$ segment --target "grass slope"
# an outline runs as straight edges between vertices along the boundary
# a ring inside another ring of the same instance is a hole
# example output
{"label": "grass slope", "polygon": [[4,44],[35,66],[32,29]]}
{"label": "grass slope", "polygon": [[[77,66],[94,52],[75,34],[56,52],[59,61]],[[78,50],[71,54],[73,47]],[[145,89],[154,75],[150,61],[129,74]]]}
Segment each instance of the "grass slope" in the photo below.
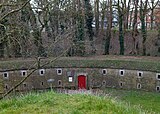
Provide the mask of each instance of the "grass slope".
{"label": "grass slope", "polygon": [[[125,56],[96,56],[94,57],[64,57],[60,58],[56,61],[44,66],[44,68],[65,67],[80,68],[78,67],[87,68],[112,68],[125,69],[144,70],[151,71],[160,72],[160,58],[156,57],[143,57]],[[1,61],[0,64],[0,71],[6,70],[19,69],[37,68],[36,61],[35,59],[28,59],[24,60],[17,60]],[[54,59],[55,58],[47,58],[49,59],[44,59],[41,61],[41,65],[42,65]]]}
{"label": "grass slope", "polygon": [[151,113],[152,111],[156,113],[156,114],[160,114],[160,93],[145,92],[143,91],[135,91],[131,90],[131,91],[124,90],[110,89],[109,88],[105,90],[105,92],[110,94],[111,96],[116,98],[121,101],[126,102],[133,106],[135,105],[141,107],[141,109],[150,111]]}
{"label": "grass slope", "polygon": [[74,94],[76,95],[59,94],[52,92],[47,92],[45,93],[39,94],[35,93],[29,94],[25,96],[17,97],[19,98],[14,98],[6,100],[2,100],[0,103],[0,114],[47,114],[141,114],[142,112],[142,110],[140,108],[131,106],[121,102],[118,102],[110,97],[102,97],[90,95]]}

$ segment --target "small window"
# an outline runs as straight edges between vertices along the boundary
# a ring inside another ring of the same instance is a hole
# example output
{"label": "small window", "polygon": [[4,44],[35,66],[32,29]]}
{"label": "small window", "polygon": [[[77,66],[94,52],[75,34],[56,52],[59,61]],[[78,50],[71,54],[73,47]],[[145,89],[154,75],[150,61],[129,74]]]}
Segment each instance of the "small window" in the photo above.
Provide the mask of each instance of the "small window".
{"label": "small window", "polygon": [[107,69],[102,69],[102,74],[105,75],[107,74]]}
{"label": "small window", "polygon": [[121,81],[119,84],[121,88],[123,87],[123,83]]}
{"label": "small window", "polygon": [[5,85],[5,88],[6,90],[10,88],[9,87],[6,83]]}
{"label": "small window", "polygon": [[42,81],[41,83],[42,87],[44,84]]}
{"label": "small window", "polygon": [[73,82],[73,77],[69,77],[69,82]]}
{"label": "small window", "polygon": [[27,84],[25,83],[23,83],[23,87],[26,88],[27,86]]}
{"label": "small window", "polygon": [[57,75],[62,75],[62,69],[57,69]]}
{"label": "small window", "polygon": [[120,76],[124,76],[124,70],[119,70],[119,74]]}
{"label": "small window", "polygon": [[160,86],[157,86],[156,88],[156,92],[157,90],[159,93],[160,89]]}
{"label": "small window", "polygon": [[141,89],[141,87],[142,87],[140,83],[137,84],[137,89]]}
{"label": "small window", "polygon": [[45,74],[45,69],[40,69],[39,71],[39,75],[42,76]]}
{"label": "small window", "polygon": [[60,80],[58,80],[58,85],[61,86],[62,85],[62,81]]}
{"label": "small window", "polygon": [[156,76],[157,80],[160,80],[160,73],[157,73]]}
{"label": "small window", "polygon": [[10,78],[9,77],[9,73],[8,72],[4,72],[3,74],[3,78],[6,79]]}
{"label": "small window", "polygon": [[143,72],[138,71],[137,73],[138,77],[138,78],[142,78],[143,76]]}
{"label": "small window", "polygon": [[103,79],[102,85],[105,86],[106,85],[106,81],[104,80]]}
{"label": "small window", "polygon": [[27,71],[23,70],[22,72],[21,70],[21,76],[25,76],[23,77],[27,76]]}

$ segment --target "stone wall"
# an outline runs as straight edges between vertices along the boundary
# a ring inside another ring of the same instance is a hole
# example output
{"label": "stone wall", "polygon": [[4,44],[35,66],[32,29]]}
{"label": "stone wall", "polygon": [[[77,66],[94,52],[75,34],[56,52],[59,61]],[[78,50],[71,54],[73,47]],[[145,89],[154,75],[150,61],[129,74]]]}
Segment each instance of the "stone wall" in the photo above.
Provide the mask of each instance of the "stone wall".
{"label": "stone wall", "polygon": [[0,78],[0,95],[3,91],[3,84],[4,86],[2,78]]}
{"label": "stone wall", "polygon": [[[42,69],[38,70],[31,75],[27,80],[16,89],[16,91],[23,91],[38,90],[49,89],[50,87],[59,88],[64,88],[77,89],[78,87],[78,76],[80,75],[84,75],[87,77],[86,80],[87,89],[94,88],[104,88],[109,87],[113,88],[132,89],[136,89],[148,91],[156,91],[160,92],[160,74],[155,72],[147,71],[128,70],[122,69],[99,68],[98,68],[53,68],[49,69]],[[24,70],[16,70],[14,71],[4,71],[6,72],[1,71],[0,74],[0,92],[4,92],[10,89],[10,88],[14,86],[29,74],[32,71]]]}

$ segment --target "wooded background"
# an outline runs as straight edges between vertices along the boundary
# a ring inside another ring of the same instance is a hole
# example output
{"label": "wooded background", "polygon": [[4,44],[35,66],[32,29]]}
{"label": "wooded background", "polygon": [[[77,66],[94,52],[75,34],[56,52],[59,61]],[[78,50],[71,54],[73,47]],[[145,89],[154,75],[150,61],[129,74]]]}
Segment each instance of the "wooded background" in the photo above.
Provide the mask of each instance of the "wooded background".
{"label": "wooded background", "polygon": [[57,56],[64,52],[62,51],[68,50],[65,56],[80,56],[103,55],[109,55],[107,54],[116,55],[129,55],[160,56],[160,4],[159,0],[92,0],[38,0],[0,0],[0,58],[29,57],[46,57]]}

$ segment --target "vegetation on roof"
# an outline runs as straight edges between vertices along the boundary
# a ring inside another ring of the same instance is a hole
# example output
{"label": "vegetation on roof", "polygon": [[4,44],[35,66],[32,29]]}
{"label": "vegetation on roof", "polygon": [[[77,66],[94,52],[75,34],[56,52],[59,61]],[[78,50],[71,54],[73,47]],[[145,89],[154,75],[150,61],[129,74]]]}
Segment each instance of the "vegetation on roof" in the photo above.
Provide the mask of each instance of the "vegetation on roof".
{"label": "vegetation on roof", "polygon": [[[134,58],[129,57],[123,58],[123,56],[112,56],[106,57],[105,56],[100,58],[99,57],[93,58],[81,57],[81,58],[76,57],[70,58],[64,57],[59,59],[44,66],[43,68],[47,68],[62,67],[71,67],[80,68],[78,67],[85,68],[105,68],[103,67],[110,68],[125,69],[142,70],[151,71],[160,72],[160,60],[157,58],[145,58],[147,57],[141,58]],[[26,60],[22,60],[6,61],[1,61],[0,63],[0,67],[1,71],[5,70],[22,69],[37,68],[37,64],[36,60],[30,59]],[[49,58],[47,59],[41,60],[40,65],[41,63],[41,66],[46,63],[53,60],[53,58]]]}

